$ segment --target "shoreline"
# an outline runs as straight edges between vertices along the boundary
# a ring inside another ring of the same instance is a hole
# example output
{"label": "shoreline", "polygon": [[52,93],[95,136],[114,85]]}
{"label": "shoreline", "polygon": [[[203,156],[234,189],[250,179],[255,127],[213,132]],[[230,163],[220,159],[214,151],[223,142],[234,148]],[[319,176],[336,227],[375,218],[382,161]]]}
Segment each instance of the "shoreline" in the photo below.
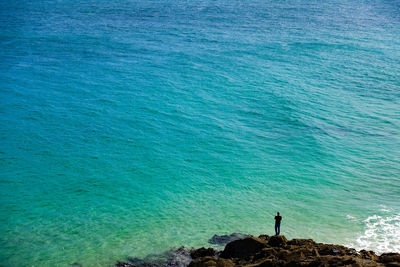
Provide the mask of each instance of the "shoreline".
{"label": "shoreline", "polygon": [[235,233],[221,236],[215,235],[209,240],[210,245],[218,245],[224,248],[221,251],[211,247],[207,248],[203,247],[196,249],[188,249],[184,247],[168,251],[161,255],[151,255],[143,259],[133,258],[128,258],[124,261],[119,261],[114,265],[118,267],[215,267],[227,267],[238,266],[257,267],[280,266],[377,266],[400,267],[400,253],[389,252],[379,255],[370,250],[362,250],[358,251],[353,248],[346,247],[342,245],[318,243],[311,239],[296,239],[289,240],[283,235],[274,236],[262,235],[257,237],[250,235]]}

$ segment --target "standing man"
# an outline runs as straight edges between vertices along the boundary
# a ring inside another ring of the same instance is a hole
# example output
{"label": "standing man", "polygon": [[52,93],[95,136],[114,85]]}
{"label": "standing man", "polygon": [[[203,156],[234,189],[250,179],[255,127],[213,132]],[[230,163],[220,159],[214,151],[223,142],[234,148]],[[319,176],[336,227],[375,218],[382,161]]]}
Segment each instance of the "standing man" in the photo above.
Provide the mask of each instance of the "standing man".
{"label": "standing man", "polygon": [[275,217],[275,231],[276,235],[279,235],[280,233],[280,225],[282,218],[283,217],[281,217],[279,212],[277,212],[277,215]]}

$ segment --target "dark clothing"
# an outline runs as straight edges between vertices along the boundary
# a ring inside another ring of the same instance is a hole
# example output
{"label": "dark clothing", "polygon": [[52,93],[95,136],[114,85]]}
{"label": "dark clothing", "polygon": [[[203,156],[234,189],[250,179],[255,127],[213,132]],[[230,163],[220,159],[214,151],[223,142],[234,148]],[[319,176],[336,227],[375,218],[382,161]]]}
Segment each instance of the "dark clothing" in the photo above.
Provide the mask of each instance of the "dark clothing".
{"label": "dark clothing", "polygon": [[279,235],[280,233],[280,225],[282,218],[282,217],[278,215],[276,216],[275,217],[275,231],[276,235]]}
{"label": "dark clothing", "polygon": [[280,224],[275,224],[275,231],[276,235],[279,235],[280,233]]}

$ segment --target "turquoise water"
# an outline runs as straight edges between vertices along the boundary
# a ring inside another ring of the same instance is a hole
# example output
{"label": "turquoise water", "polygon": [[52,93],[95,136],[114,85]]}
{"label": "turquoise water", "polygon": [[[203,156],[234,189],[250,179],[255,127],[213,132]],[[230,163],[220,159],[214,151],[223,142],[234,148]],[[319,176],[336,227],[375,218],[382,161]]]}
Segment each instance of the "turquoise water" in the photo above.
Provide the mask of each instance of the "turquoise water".
{"label": "turquoise water", "polygon": [[86,266],[107,266],[128,256],[141,257],[181,245],[202,247],[212,235],[239,232],[254,234],[273,234],[273,215],[279,210],[283,216],[282,231],[289,238],[304,237],[379,251],[400,251],[400,73],[400,4],[397,0],[275,1],[179,1],[104,1],[100,0],[76,1],[4,1],[0,5],[0,266],[68,266],[76,262]]}

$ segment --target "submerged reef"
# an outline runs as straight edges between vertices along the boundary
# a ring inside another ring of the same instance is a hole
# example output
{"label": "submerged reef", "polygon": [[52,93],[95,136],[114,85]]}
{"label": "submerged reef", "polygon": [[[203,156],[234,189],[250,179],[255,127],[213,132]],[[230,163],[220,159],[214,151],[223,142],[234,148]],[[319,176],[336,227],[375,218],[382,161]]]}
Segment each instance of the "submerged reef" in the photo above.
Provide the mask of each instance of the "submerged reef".
{"label": "submerged reef", "polygon": [[208,241],[212,243],[226,244],[224,250],[220,251],[210,248],[203,248],[189,250],[182,247],[176,250],[172,250],[156,257],[154,255],[141,260],[129,257],[127,262],[117,262],[116,267],[181,267],[230,267],[235,266],[258,267],[281,266],[311,266],[315,267],[324,266],[377,266],[400,267],[400,253],[384,253],[380,255],[376,255],[373,251],[360,250],[360,251],[340,245],[317,243],[311,239],[297,239],[287,240],[284,235],[273,236],[261,235],[257,237],[239,234],[233,234],[229,236],[215,236]]}

